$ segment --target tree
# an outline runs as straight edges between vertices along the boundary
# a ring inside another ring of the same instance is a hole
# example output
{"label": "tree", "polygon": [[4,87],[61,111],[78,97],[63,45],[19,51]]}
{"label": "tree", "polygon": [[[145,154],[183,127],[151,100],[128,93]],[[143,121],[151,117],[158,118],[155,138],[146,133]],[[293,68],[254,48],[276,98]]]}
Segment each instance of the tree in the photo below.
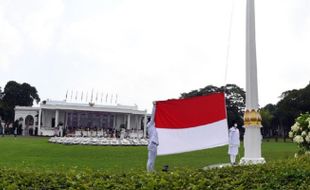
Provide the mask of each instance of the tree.
{"label": "tree", "polygon": [[260,109],[260,113],[262,118],[262,127],[263,125],[262,131],[262,135],[268,137],[272,137],[274,135],[276,128],[274,128],[274,124],[273,126],[275,116],[276,106],[272,104],[269,104],[264,107],[265,108]]}
{"label": "tree", "polygon": [[190,92],[186,93],[182,93],[180,98],[186,98],[198,96],[206,95],[217,92],[225,92],[226,105],[227,109],[228,121],[229,126],[231,126],[236,122],[240,126],[244,125],[243,124],[243,114],[245,107],[245,93],[243,89],[238,86],[234,84],[227,84],[227,85],[219,87],[213,86],[214,85],[209,85],[203,88],[197,90],[193,90]]}
{"label": "tree", "polygon": [[[289,131],[291,127],[294,123],[296,118],[302,113],[310,112],[310,82],[305,88],[297,90],[296,89],[290,90],[283,92],[281,96],[281,100],[275,105],[270,103],[260,110],[262,118],[262,123],[263,127],[262,129],[263,135],[271,137],[278,136],[287,137]],[[243,89],[234,84],[227,84],[226,86],[218,87],[210,85],[203,88],[186,93],[181,93],[181,98],[185,98],[205,95],[216,92],[225,92],[227,112],[228,118],[228,124],[231,126],[235,122],[237,122],[239,126],[243,125],[243,112],[245,108],[245,93]]]}
{"label": "tree", "polygon": [[3,93],[1,87],[0,86],[0,120],[1,118],[2,113],[1,115],[2,111],[3,113],[3,104],[2,106],[3,102],[2,104],[2,99],[4,95],[4,91]]}
{"label": "tree", "polygon": [[262,118],[264,127],[263,130],[272,136],[279,135],[286,138],[291,127],[294,123],[296,118],[302,113],[310,112],[310,84],[304,88],[299,90],[295,89],[286,91],[281,94],[281,99],[276,105],[270,104],[266,105],[261,111]]}
{"label": "tree", "polygon": [[277,112],[276,112],[279,122],[279,126],[280,126],[283,133],[283,135],[287,136],[288,132],[290,131],[290,127],[294,124],[295,120],[300,114],[305,113],[310,111],[310,84],[308,84],[305,88],[297,90],[295,89],[283,92],[281,96],[282,99],[278,102],[277,107]]}
{"label": "tree", "polygon": [[0,113],[3,119],[7,122],[13,122],[14,118],[14,110],[15,106],[31,106],[33,105],[33,101],[39,102],[40,100],[39,96],[35,87],[33,87],[27,83],[24,83],[20,84],[14,81],[9,81],[6,85],[4,89],[4,95],[2,100],[1,101],[1,109],[2,107],[1,113]]}
{"label": "tree", "polygon": [[238,123],[238,126],[243,126],[243,116],[245,108],[245,91],[241,88],[238,86],[234,84],[228,84],[225,86],[223,86],[219,89],[221,89],[221,92],[225,92],[226,102],[227,111],[228,119],[228,123],[230,126],[234,124],[234,123]]}
{"label": "tree", "polygon": [[187,93],[183,93],[181,94],[181,98],[186,98],[198,96],[208,95],[208,94],[216,92],[220,92],[221,91],[220,88],[217,87],[212,85],[209,85],[205,87],[198,90],[192,90],[191,92]]}

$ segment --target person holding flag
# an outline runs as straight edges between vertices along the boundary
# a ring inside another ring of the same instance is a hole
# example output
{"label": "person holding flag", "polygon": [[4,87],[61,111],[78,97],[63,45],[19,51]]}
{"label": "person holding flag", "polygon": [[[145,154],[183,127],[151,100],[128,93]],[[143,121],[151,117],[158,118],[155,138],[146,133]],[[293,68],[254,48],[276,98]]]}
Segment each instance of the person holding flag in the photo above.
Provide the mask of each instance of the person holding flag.
{"label": "person holding flag", "polygon": [[212,93],[212,94],[201,96],[182,99],[173,99],[162,101],[157,101],[153,103],[153,110],[151,119],[147,126],[149,138],[148,151],[147,171],[153,171],[155,160],[157,155],[165,155],[181,153],[205,149],[226,145],[228,144],[228,132],[226,112],[225,99],[224,93]]}
{"label": "person holding flag", "polygon": [[157,147],[159,144],[157,131],[156,131],[154,118],[155,116],[155,110],[156,102],[153,102],[153,109],[151,119],[149,123],[147,125],[148,134],[149,138],[148,147],[148,154],[147,167],[147,171],[149,172],[153,172],[154,170],[155,165],[155,161],[157,154]]}

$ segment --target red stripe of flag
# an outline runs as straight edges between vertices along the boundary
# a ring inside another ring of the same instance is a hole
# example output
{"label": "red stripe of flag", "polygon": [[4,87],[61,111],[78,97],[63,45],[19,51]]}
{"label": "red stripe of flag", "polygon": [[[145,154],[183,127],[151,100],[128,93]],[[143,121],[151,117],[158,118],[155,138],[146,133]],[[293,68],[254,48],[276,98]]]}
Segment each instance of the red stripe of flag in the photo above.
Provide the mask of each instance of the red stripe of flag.
{"label": "red stripe of flag", "polygon": [[156,101],[156,109],[155,118],[156,128],[168,128],[172,129],[196,127],[216,122],[221,120],[226,119],[225,104],[224,93],[215,93],[209,95],[190,98],[182,99],[176,99],[164,101]]}

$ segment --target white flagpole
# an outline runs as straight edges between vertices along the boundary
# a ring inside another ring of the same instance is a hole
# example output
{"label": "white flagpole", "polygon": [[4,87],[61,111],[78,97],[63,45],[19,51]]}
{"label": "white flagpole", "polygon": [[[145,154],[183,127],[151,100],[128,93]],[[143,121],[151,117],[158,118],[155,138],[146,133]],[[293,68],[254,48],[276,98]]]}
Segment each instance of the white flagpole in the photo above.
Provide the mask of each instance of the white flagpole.
{"label": "white flagpole", "polygon": [[93,88],[91,94],[91,99],[90,101],[92,104],[93,100]]}
{"label": "white flagpole", "polygon": [[113,93],[111,96],[110,103],[112,104],[113,97]]}
{"label": "white flagpole", "polygon": [[71,90],[71,98],[70,98],[72,102],[73,93],[73,90]]}
{"label": "white flagpole", "polygon": [[254,0],[247,0],[246,13],[246,110],[244,114],[244,124],[245,128],[244,141],[244,157],[240,161],[241,164],[248,164],[252,163],[254,164],[261,163],[265,163],[265,159],[262,157],[261,152],[262,135],[261,134],[261,118],[260,114],[258,110],[259,107],[258,102],[258,95],[257,72],[256,44],[255,33],[255,9]]}
{"label": "white flagpole", "polygon": [[65,101],[67,101],[68,91],[68,89],[66,92]]}

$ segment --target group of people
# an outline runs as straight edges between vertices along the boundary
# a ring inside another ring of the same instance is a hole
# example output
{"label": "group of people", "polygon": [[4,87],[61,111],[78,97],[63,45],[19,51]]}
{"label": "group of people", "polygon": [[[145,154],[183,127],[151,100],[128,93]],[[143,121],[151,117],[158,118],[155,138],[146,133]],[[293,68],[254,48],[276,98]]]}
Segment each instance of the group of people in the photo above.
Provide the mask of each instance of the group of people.
{"label": "group of people", "polygon": [[21,133],[22,129],[21,125],[16,121],[13,123],[7,124],[2,122],[0,118],[0,135],[2,136],[7,135],[11,135],[12,133],[15,137]]}
{"label": "group of people", "polygon": [[98,129],[100,128],[76,128],[78,129],[72,128],[68,128],[68,131],[67,129],[61,126],[59,126],[54,128],[54,136],[62,136],[89,137],[97,137],[114,138],[118,138],[122,139],[127,138],[142,138],[143,136],[143,130],[133,129],[127,130],[129,129],[121,128],[120,130],[109,128],[104,129],[104,128]]}

